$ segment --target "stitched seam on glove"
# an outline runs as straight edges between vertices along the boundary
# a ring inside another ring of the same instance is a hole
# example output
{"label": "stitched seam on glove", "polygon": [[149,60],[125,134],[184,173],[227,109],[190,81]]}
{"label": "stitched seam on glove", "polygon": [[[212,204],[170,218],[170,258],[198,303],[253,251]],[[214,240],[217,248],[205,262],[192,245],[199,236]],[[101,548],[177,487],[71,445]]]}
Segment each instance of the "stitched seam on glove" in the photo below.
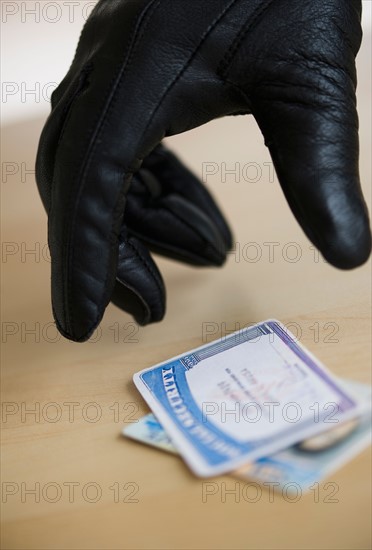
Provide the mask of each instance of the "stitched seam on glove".
{"label": "stitched seam on glove", "polygon": [[[221,252],[219,249],[213,246],[190,224],[182,218],[176,215],[173,211],[163,205],[160,210],[168,214],[175,219],[182,225],[183,225],[187,228],[205,243],[210,246],[210,248],[217,252]],[[159,244],[165,245],[159,241],[156,241],[149,238],[149,242],[153,242],[154,244],[158,243]],[[174,246],[174,248],[178,248],[180,250],[185,250],[181,248]],[[216,225],[213,220],[209,220],[215,225]],[[143,234],[141,238],[146,238]],[[217,231],[219,229],[216,227]]]}
{"label": "stitched seam on glove", "polygon": [[[124,58],[120,64],[120,69],[109,85],[103,113],[99,113],[99,116],[90,132],[92,134],[88,149],[88,153],[84,152],[84,156],[78,164],[79,168],[77,180],[81,182],[74,209],[72,207],[72,191],[70,202],[71,208],[75,213],[78,208],[81,194],[85,185],[87,169],[94,152],[97,141],[96,139],[104,125],[105,118],[110,108],[110,102],[119,85],[123,75],[130,65],[135,51],[152,15],[161,3],[161,0],[152,0],[145,11],[140,16],[137,20],[126,52]],[[67,263],[67,302],[64,300],[63,304],[65,312],[65,320],[72,334],[72,325],[71,321],[74,317],[70,307],[71,299],[71,272],[75,250],[68,246],[69,256]],[[76,216],[73,214],[70,232],[69,244],[75,232],[76,224]],[[97,306],[98,312],[94,322],[95,325],[102,309],[102,303]],[[107,286],[108,271],[103,285]],[[85,334],[90,334],[91,328]],[[111,234],[113,231],[114,223],[111,229]],[[103,303],[107,297],[103,296]]]}
{"label": "stitched seam on glove", "polygon": [[224,56],[220,62],[217,69],[217,73],[221,78],[226,79],[228,71],[234,58],[243,42],[247,34],[257,25],[264,14],[270,7],[273,3],[274,0],[266,0],[266,2],[257,7],[253,13],[247,20],[238,34],[235,38]]}
{"label": "stitched seam on glove", "polygon": [[[117,98],[116,92],[120,89],[123,81],[123,77],[132,60],[134,52],[142,37],[150,19],[150,15],[146,22],[142,27],[141,32],[134,44],[131,47],[131,51],[124,66],[118,76],[116,85],[110,94],[112,99],[108,99],[108,104],[101,117],[101,121],[92,138],[93,144],[83,165],[81,183],[77,199],[76,208],[78,207],[80,197],[85,183],[87,171],[99,140],[97,139],[105,125],[108,113],[114,109]],[[149,119],[149,121],[144,130],[140,139],[142,140],[156,113],[172,88],[176,84],[188,67],[209,35],[218,23],[235,4],[239,0],[232,0],[228,5],[208,28],[198,45],[175,79],[172,81],[163,94]],[[105,301],[105,295],[98,307],[98,313],[95,319],[94,326],[101,314],[102,306]],[[69,275],[68,277],[68,303],[70,303],[71,293],[71,283]],[[71,235],[74,235],[76,222],[74,217],[71,231]],[[158,2],[154,7],[151,16],[159,5],[162,0],[158,0]],[[108,272],[104,283],[106,287],[107,284]],[[70,256],[74,256],[74,251],[70,251]],[[70,257],[69,266],[69,270],[72,262]],[[126,167],[124,174],[128,169]],[[87,331],[88,335],[91,329]],[[140,161],[143,159],[136,159]]]}
{"label": "stitched seam on glove", "polygon": [[62,126],[58,140],[56,151],[54,158],[55,159],[58,147],[63,137],[70,118],[72,113],[72,108],[75,101],[81,94],[84,90],[88,82],[88,78],[94,67],[91,61],[84,66],[79,75],[76,89],[71,93],[65,104],[61,115],[64,119],[62,123]]}
{"label": "stitched seam on glove", "polygon": [[128,247],[129,245],[140,260],[141,260],[145,268],[149,273],[152,277],[161,295],[164,295],[164,289],[162,285],[159,282],[158,276],[154,271],[152,267],[142,255],[138,249],[134,246],[134,244],[129,241],[127,241]]}
{"label": "stitched seam on glove", "polygon": [[[194,59],[199,52],[200,49],[211,33],[218,24],[227,14],[234,6],[238,0],[232,0],[230,4],[218,15],[212,24],[208,27],[199,43],[190,57],[186,62],[178,74],[172,82],[168,86],[159,100],[158,104],[156,105],[142,134],[141,139],[145,137],[147,131],[153,121],[154,117],[171,90],[177,83],[182,77],[185,72],[191,64]],[[137,159],[140,161],[143,159]]]}

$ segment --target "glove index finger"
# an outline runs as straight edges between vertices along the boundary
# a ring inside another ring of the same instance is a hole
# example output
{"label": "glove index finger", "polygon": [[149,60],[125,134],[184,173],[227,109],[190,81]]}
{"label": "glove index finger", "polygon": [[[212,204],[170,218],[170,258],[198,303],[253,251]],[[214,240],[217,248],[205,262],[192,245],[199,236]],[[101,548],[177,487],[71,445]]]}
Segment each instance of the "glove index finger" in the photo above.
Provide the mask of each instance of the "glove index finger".
{"label": "glove index finger", "polygon": [[[119,239],[127,193],[133,173],[140,168],[142,155],[140,147],[148,121],[148,113],[144,111],[134,94],[127,99],[127,109],[122,107],[123,96],[122,73],[113,80],[112,68],[100,65],[94,67],[83,90],[74,97],[59,136],[54,160],[49,213],[49,241],[52,263],[52,297],[53,311],[58,328],[64,336],[76,341],[86,341],[101,320],[114,288],[117,270]],[[46,129],[53,127],[53,116],[59,116],[58,105],[48,122]],[[158,141],[156,136],[150,136],[147,132],[148,141],[156,145]]]}
{"label": "glove index finger", "polygon": [[49,217],[49,243],[52,261],[52,298],[53,310],[57,325],[63,335],[75,341],[84,341],[88,339],[100,321],[111,298],[117,272],[119,237],[125,203],[125,194],[132,176],[130,172],[123,173],[107,166],[102,166],[94,175],[90,174],[80,182],[77,193],[72,190],[69,194],[69,203],[66,199],[66,191],[62,189],[65,180],[61,174],[60,185],[53,190],[51,211]]}
{"label": "glove index finger", "polygon": [[356,86],[354,59],[348,43],[339,35],[332,45],[327,42],[317,53],[315,45],[304,60],[303,54],[289,56],[285,63],[272,64],[265,78],[258,82],[252,95],[252,110],[265,138],[265,142],[269,148],[282,188],[293,212],[308,237],[320,250],[328,262],[341,269],[349,269],[361,265],[368,259],[371,248],[371,235],[367,208],[362,193],[359,176],[359,145],[355,90]]}
{"label": "glove index finger", "polygon": [[[56,96],[57,104],[48,122],[43,141],[48,143],[48,128],[58,128],[60,133],[57,140],[55,133],[49,143],[58,141],[54,161],[50,199],[46,198],[49,208],[49,240],[52,262],[52,298],[55,317],[60,331],[67,337],[77,341],[85,341],[101,320],[114,288],[118,261],[119,234],[122,223],[127,190],[133,173],[140,169],[142,161],[168,132],[182,130],[195,122],[193,118],[185,124],[177,111],[179,92],[177,85],[183,85],[181,78],[195,58],[194,53],[204,41],[199,38],[211,28],[209,22],[215,20],[225,11],[224,2],[219,3],[202,18],[195,17],[195,23],[189,33],[180,33],[178,28],[168,23],[168,36],[158,32],[167,17],[170,22],[180,20],[180,10],[204,13],[204,8],[198,3],[193,7],[180,1],[176,5],[154,0],[125,1],[98,2],[82,33],[76,57],[69,72],[73,80],[88,63],[92,68],[85,86],[70,102],[66,112],[64,108],[58,109],[58,92]],[[69,89],[68,78],[63,81],[59,100],[64,102],[64,91]],[[54,118],[61,115],[62,110],[65,120],[63,125],[53,124]],[[174,42],[180,46],[171,53],[171,63],[169,45]]]}
{"label": "glove index finger", "polygon": [[358,166],[358,140],[354,116],[339,113],[334,116],[337,105],[309,106],[271,101],[270,107],[263,99],[257,102],[256,116],[265,136],[283,191],[294,214],[308,237],[330,263],[339,268],[346,269],[357,267],[368,259],[371,247],[371,238],[368,213],[361,189]]}

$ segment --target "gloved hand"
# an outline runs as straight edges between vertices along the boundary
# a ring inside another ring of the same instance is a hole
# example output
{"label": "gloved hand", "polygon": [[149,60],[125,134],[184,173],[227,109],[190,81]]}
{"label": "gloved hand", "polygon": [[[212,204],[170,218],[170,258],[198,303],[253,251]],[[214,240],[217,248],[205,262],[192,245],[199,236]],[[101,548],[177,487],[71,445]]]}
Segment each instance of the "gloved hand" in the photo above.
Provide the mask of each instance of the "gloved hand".
{"label": "gloved hand", "polygon": [[[85,25],[71,69],[52,96],[52,112],[42,133],[37,160],[37,181],[49,218],[49,243],[52,260],[52,301],[57,327],[66,337],[80,342],[87,339],[98,324],[110,299],[133,313],[142,324],[163,318],[165,297],[162,279],[143,242],[174,257],[200,264],[221,264],[231,243],[229,231],[210,195],[177,160],[158,146],[164,136],[180,133],[225,115],[252,113],[262,130],[286,198],[306,234],[331,264],[346,269],[360,265],[369,257],[371,242],[367,210],[361,194],[358,172],[358,123],[355,98],[356,77],[355,58],[361,42],[361,1],[352,0],[100,0]],[[133,174],[137,174],[127,202],[128,191]]]}

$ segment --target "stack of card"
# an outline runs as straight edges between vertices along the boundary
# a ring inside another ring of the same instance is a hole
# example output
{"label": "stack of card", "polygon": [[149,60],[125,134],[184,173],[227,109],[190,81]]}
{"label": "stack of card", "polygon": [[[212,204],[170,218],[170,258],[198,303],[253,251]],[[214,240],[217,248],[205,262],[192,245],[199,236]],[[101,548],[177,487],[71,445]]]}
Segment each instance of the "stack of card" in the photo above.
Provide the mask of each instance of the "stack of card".
{"label": "stack of card", "polygon": [[336,378],[309,353],[279,321],[270,320],[237,332],[138,373],[134,377],[134,382],[153,412],[123,430],[124,435],[166,450],[179,453],[195,474],[202,477],[232,472],[242,478],[279,484],[295,483],[306,489],[314,482],[328,475],[367,446],[370,441],[371,388],[365,385],[343,381]]}

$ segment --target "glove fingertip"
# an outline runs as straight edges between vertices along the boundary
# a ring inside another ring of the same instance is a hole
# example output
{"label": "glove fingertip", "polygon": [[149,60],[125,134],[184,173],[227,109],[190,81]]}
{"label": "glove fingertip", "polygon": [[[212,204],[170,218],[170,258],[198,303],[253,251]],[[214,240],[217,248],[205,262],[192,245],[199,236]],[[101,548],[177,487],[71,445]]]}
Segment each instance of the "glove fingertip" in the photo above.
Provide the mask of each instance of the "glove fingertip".
{"label": "glove fingertip", "polygon": [[117,274],[115,286],[111,298],[112,302],[120,308],[133,316],[138,324],[142,326],[152,323],[161,321],[165,314],[166,294],[164,284],[160,273],[156,265],[152,259],[146,247],[133,236],[126,236],[119,246],[119,257]]}
{"label": "glove fingertip", "polygon": [[340,269],[345,270],[349,270],[357,268],[366,263],[370,256],[372,244],[371,232],[367,223],[362,231],[358,231],[356,236],[353,231],[346,234],[340,233],[329,242],[325,243],[321,247],[322,253],[327,262]]}
{"label": "glove fingertip", "polygon": [[117,281],[112,296],[112,303],[121,309],[132,315],[138,325],[145,326],[151,323],[157,322],[163,319],[165,312],[165,308],[151,309],[149,305],[138,292],[134,289],[124,285],[121,281]]}

